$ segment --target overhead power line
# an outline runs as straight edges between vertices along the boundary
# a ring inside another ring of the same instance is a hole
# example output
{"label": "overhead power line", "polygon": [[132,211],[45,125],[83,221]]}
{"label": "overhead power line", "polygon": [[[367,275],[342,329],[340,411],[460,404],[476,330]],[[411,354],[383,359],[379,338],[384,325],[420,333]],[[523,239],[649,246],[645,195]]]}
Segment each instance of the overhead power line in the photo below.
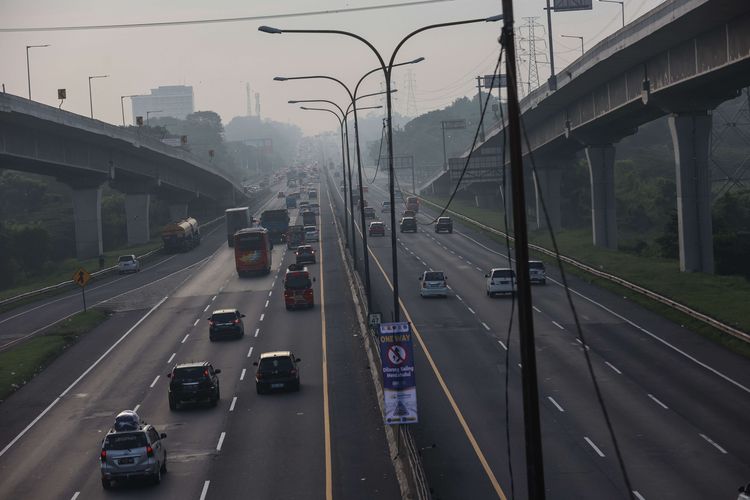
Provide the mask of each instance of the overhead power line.
{"label": "overhead power line", "polygon": [[27,32],[58,31],[100,30],[111,29],[146,28],[192,25],[255,21],[270,19],[317,16],[331,14],[349,13],[407,7],[429,4],[451,2],[456,0],[420,0],[411,2],[392,4],[384,4],[362,7],[313,11],[279,14],[273,14],[226,18],[173,21],[142,23],[66,26],[36,27],[22,27],[0,28],[0,33]]}

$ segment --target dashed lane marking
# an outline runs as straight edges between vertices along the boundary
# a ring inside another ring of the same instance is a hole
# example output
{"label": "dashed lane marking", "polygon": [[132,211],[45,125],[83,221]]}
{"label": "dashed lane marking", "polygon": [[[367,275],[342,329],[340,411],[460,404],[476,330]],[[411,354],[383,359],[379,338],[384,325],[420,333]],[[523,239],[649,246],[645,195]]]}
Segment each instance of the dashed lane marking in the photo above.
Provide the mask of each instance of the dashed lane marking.
{"label": "dashed lane marking", "polygon": [[180,342],[184,344],[188,338],[190,334],[186,334],[184,338],[182,339],[183,340]]}
{"label": "dashed lane marking", "polygon": [[220,435],[216,448],[216,452],[221,451],[222,446],[226,436],[226,432],[222,432]]}
{"label": "dashed lane marking", "polygon": [[250,347],[248,352],[247,354],[247,358],[250,358],[252,354],[253,350],[253,347]]}
{"label": "dashed lane marking", "polygon": [[662,402],[657,398],[653,395],[649,393],[648,396],[651,399],[659,405],[664,409],[666,410],[669,409],[667,405]]}
{"label": "dashed lane marking", "polygon": [[172,353],[167,362],[167,364],[170,364],[176,355],[176,351],[175,353]]}
{"label": "dashed lane marking", "polygon": [[160,375],[157,375],[153,381],[150,386],[150,388],[153,388],[156,384],[158,381],[160,377]]}
{"label": "dashed lane marking", "polygon": [[700,436],[710,444],[720,451],[723,455],[729,453],[722,447],[717,443],[711,439],[706,435],[702,433],[699,433]]}
{"label": "dashed lane marking", "polygon": [[210,480],[206,480],[204,483],[200,497],[200,499],[198,500],[205,500],[210,483]]}
{"label": "dashed lane marking", "polygon": [[608,361],[603,362],[608,366],[614,371],[618,374],[622,375],[622,372]]}
{"label": "dashed lane marking", "polygon": [[584,437],[585,441],[589,444],[600,457],[604,458],[605,454],[601,451],[591,439],[585,436]]}
{"label": "dashed lane marking", "polygon": [[244,368],[243,367],[240,377],[240,381],[243,381],[245,377],[246,373],[246,369]]}
{"label": "dashed lane marking", "polygon": [[556,401],[553,397],[549,396],[548,397],[548,398],[553,405],[561,412],[563,412],[565,411]]}

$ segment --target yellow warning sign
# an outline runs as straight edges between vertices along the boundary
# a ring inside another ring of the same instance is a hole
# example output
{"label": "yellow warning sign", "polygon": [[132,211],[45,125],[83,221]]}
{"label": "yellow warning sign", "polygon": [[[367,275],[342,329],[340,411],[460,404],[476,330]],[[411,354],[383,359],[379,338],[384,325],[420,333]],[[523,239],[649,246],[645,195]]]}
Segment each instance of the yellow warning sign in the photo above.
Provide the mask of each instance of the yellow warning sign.
{"label": "yellow warning sign", "polygon": [[72,280],[81,287],[85,287],[90,279],[90,275],[89,272],[82,268],[80,268],[73,274]]}

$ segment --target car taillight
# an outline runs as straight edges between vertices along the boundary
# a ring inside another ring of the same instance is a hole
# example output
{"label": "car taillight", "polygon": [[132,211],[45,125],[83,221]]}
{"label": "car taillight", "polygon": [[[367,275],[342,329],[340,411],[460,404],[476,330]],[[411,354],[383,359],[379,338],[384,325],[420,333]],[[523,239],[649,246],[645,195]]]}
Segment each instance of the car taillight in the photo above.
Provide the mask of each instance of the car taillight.
{"label": "car taillight", "polygon": [[257,372],[256,375],[256,379],[261,379],[263,378],[263,374],[261,372]]}
{"label": "car taillight", "polygon": [[146,450],[147,454],[148,457],[152,457],[154,456],[153,449],[151,446],[147,446]]}
{"label": "car taillight", "polygon": [[107,453],[106,450],[102,450],[100,456],[100,458],[102,462],[106,462]]}
{"label": "car taillight", "polygon": [[308,289],[304,291],[304,296],[307,297],[311,298],[313,295],[313,291],[312,289]]}
{"label": "car taillight", "polygon": [[232,322],[235,324],[239,324],[240,322],[240,320],[238,319],[236,319]]}

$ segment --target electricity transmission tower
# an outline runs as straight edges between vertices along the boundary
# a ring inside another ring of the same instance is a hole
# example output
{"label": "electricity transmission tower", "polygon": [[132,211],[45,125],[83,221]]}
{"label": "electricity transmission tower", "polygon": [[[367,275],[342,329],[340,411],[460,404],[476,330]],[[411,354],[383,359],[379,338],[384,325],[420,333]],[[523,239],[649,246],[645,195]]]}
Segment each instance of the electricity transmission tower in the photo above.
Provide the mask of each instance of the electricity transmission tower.
{"label": "electricity transmission tower", "polygon": [[[539,59],[543,64],[547,64],[546,45],[544,37],[545,30],[544,26],[537,21],[539,17],[524,17],[526,23],[519,27],[519,44],[526,44],[526,48],[524,51],[528,63],[527,93],[538,87],[540,82],[538,69]],[[541,45],[537,49],[537,43]]]}
{"label": "electricity transmission tower", "polygon": [[408,117],[414,117],[418,115],[418,112],[416,98],[416,78],[412,69],[407,69],[405,76],[404,87],[407,92],[405,114]]}

